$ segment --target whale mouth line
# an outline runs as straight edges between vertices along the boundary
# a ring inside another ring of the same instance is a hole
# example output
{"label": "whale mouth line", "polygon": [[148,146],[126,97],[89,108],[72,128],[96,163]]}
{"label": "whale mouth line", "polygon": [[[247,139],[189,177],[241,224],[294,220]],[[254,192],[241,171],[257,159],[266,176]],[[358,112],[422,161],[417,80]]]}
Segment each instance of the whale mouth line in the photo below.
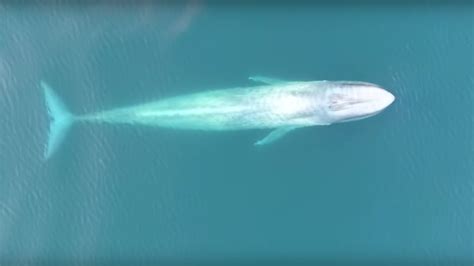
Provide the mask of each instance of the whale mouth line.
{"label": "whale mouth line", "polygon": [[341,81],[340,80],[339,85],[352,87],[361,86],[373,87],[375,88],[384,89],[381,86],[373,83],[368,82],[356,81]]}
{"label": "whale mouth line", "polygon": [[369,114],[362,115],[356,116],[341,120],[340,122],[350,122],[360,120],[374,116],[380,113],[381,112],[383,111],[382,110]]}
{"label": "whale mouth line", "polygon": [[351,101],[346,101],[340,102],[334,101],[329,104],[329,109],[333,111],[338,111],[351,108],[352,107],[359,104],[363,104],[367,102],[366,101],[360,100],[353,100]]}

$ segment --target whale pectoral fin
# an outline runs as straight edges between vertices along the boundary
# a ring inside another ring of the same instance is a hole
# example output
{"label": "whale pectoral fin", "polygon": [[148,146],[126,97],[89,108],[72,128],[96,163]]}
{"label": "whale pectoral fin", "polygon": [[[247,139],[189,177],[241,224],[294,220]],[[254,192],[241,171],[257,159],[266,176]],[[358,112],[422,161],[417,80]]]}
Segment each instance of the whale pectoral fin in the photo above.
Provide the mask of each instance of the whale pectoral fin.
{"label": "whale pectoral fin", "polygon": [[253,145],[257,146],[266,145],[274,142],[283,137],[288,133],[293,130],[297,128],[298,127],[281,127],[283,128],[278,128],[272,131],[266,136],[262,139],[258,141]]}
{"label": "whale pectoral fin", "polygon": [[289,82],[283,80],[272,78],[261,76],[250,76],[249,79],[250,80],[257,82],[263,83],[271,85],[274,85]]}

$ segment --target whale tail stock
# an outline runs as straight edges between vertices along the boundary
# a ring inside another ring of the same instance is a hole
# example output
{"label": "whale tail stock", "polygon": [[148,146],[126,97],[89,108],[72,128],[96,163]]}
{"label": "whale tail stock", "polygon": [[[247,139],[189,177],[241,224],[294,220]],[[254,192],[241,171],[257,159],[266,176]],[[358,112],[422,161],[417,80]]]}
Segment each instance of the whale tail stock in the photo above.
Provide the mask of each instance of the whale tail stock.
{"label": "whale tail stock", "polygon": [[42,80],[40,84],[42,89],[43,89],[49,116],[51,120],[49,128],[48,140],[44,156],[45,159],[49,159],[57,150],[61,144],[68,132],[75,119],[75,116],[69,112],[68,108],[64,105],[62,101],[48,84],[43,81]]}

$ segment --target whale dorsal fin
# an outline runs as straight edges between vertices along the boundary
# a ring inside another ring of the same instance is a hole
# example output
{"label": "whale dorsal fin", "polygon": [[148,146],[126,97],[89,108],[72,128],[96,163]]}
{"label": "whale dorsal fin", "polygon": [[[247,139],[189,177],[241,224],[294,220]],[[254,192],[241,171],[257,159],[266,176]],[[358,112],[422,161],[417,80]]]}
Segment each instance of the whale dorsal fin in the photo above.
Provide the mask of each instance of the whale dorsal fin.
{"label": "whale dorsal fin", "polygon": [[285,136],[286,134],[295,129],[299,127],[289,126],[288,127],[284,127],[278,128],[272,131],[266,136],[262,139],[253,144],[257,146],[266,145],[272,143]]}
{"label": "whale dorsal fin", "polygon": [[250,76],[249,79],[250,80],[257,82],[264,83],[270,85],[274,85],[283,83],[287,83],[288,81],[268,77],[260,76]]}

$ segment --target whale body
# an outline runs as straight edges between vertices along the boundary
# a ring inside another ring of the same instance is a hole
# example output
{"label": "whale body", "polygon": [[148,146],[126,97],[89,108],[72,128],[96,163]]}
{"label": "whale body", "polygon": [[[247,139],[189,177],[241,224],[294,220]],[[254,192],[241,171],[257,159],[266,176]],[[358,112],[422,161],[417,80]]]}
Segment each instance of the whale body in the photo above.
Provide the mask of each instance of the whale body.
{"label": "whale body", "polygon": [[148,103],[83,115],[73,115],[63,103],[48,84],[40,82],[45,94],[46,103],[51,120],[48,143],[45,153],[45,159],[49,158],[56,152],[70,127],[75,122],[90,122],[115,123],[152,126],[179,129],[224,131],[231,130],[260,129],[273,129],[270,133],[262,139],[256,142],[255,145],[263,145],[271,143],[281,138],[289,132],[297,128],[338,123],[357,120],[372,116],[380,112],[392,103],[395,98],[391,93],[375,84],[357,81],[286,81],[257,76],[248,78],[262,84],[256,86],[207,91],[164,99]]}

